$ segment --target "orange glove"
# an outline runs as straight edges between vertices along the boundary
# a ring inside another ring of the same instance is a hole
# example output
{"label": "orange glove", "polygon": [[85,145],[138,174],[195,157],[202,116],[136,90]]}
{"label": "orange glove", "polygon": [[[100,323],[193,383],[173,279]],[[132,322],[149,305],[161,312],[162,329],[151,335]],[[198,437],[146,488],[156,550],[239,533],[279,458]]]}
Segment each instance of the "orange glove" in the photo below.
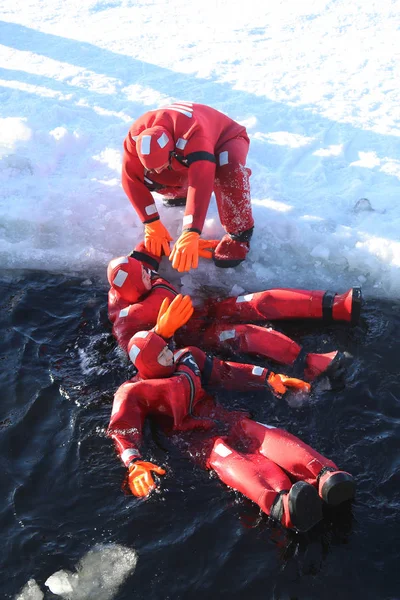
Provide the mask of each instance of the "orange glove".
{"label": "orange glove", "polygon": [[188,271],[192,268],[198,268],[199,244],[199,233],[191,231],[183,231],[175,244],[169,257],[169,260],[172,261],[172,266],[180,272]]}
{"label": "orange glove", "polygon": [[267,381],[274,395],[278,398],[285,394],[288,390],[287,388],[291,388],[300,391],[304,393],[309,393],[311,389],[311,385],[303,380],[286,376],[286,375],[270,372],[269,376]]}
{"label": "orange glove", "polygon": [[198,242],[199,256],[208,259],[212,259],[213,253],[213,252],[218,244],[219,244],[220,240],[205,240],[201,238],[199,238]]}
{"label": "orange glove", "polygon": [[170,255],[170,251],[169,242],[173,240],[168,231],[161,222],[159,219],[150,223],[145,224],[145,229],[144,242],[146,250],[152,254],[160,257],[163,253],[166,257]]}
{"label": "orange glove", "polygon": [[157,322],[154,328],[155,333],[156,333],[165,339],[172,337],[177,329],[185,324],[189,319],[193,313],[194,310],[190,296],[183,296],[180,294],[175,297],[171,303],[168,298],[164,299],[158,313]]}
{"label": "orange glove", "polygon": [[163,475],[167,472],[162,468],[150,462],[140,461],[136,461],[129,466],[128,482],[132,494],[138,497],[146,497],[156,486],[151,473],[153,471],[159,475]]}

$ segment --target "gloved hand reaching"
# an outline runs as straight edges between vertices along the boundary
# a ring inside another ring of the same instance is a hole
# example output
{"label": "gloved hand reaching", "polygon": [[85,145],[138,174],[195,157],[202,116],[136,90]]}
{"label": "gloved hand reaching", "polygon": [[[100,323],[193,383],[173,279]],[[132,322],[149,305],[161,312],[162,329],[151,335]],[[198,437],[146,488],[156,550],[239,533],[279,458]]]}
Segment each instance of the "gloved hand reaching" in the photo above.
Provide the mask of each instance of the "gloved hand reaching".
{"label": "gloved hand reaching", "polygon": [[152,471],[159,475],[163,475],[167,472],[162,468],[150,462],[140,461],[134,461],[129,467],[128,481],[130,490],[131,490],[132,494],[138,497],[146,497],[156,486],[154,480],[151,474]]}
{"label": "gloved hand reaching", "polygon": [[279,398],[283,396],[288,390],[288,388],[303,392],[304,393],[309,393],[311,389],[311,385],[308,383],[300,379],[289,377],[283,374],[275,373],[271,371],[268,377],[267,382],[272,392],[275,396]]}
{"label": "gloved hand reaching", "polygon": [[198,248],[199,252],[198,253],[200,257],[208,259],[212,259],[213,255],[213,252],[218,244],[219,244],[220,240],[207,240],[200,238],[199,237],[198,244]]}
{"label": "gloved hand reaching", "polygon": [[180,272],[188,271],[192,268],[198,268],[199,246],[199,233],[192,231],[183,231],[174,245],[171,253],[168,259],[172,262],[172,266]]}
{"label": "gloved hand reaching", "polygon": [[173,240],[168,231],[159,219],[158,220],[145,224],[144,244],[147,251],[159,257],[162,253],[166,256],[170,256],[170,251],[169,242]]}
{"label": "gloved hand reaching", "polygon": [[172,302],[167,298],[164,299],[158,313],[157,322],[154,331],[164,339],[168,339],[174,335],[175,331],[185,324],[190,318],[194,310],[190,296],[179,294],[174,298]]}

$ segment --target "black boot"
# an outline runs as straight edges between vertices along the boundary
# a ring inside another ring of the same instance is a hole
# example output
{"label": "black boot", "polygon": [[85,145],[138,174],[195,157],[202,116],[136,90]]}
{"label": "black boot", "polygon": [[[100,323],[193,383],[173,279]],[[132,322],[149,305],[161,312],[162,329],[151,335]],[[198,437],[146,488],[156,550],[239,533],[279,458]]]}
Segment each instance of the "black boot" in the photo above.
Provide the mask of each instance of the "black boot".
{"label": "black boot", "polygon": [[[309,530],[322,520],[322,505],[316,489],[309,483],[303,481],[299,481],[293,484],[289,492],[280,493],[271,509],[270,516],[284,526],[289,528],[293,528],[300,532],[305,532]],[[285,500],[284,495],[287,499],[287,503]]]}
{"label": "black boot", "polygon": [[163,197],[162,199],[164,206],[169,207],[181,207],[186,205],[186,197],[182,197],[172,198]]}
{"label": "black boot", "polygon": [[355,495],[355,481],[351,474],[344,471],[336,470],[331,467],[327,467],[322,470],[317,479],[319,487],[319,495],[329,506],[337,506],[342,503],[353,499]]}

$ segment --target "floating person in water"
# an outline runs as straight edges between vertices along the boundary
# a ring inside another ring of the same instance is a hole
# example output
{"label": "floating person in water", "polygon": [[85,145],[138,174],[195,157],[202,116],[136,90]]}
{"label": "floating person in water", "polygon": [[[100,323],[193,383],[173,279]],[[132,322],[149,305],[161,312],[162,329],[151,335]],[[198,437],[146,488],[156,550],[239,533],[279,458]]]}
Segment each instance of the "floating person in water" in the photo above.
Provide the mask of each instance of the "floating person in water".
{"label": "floating person in water", "polygon": [[179,295],[170,304],[167,298],[161,307],[154,330],[136,332],[128,344],[129,355],[138,372],[134,378],[122,384],[115,394],[110,422],[107,433],[114,441],[118,452],[128,471],[128,481],[131,492],[138,497],[146,497],[156,486],[152,473],[165,476],[165,469],[143,459],[140,450],[145,419],[149,417],[159,421],[165,431],[169,431],[186,446],[191,456],[196,456],[201,465],[215,472],[221,481],[256,503],[264,513],[288,528],[303,532],[313,527],[322,517],[322,500],[332,507],[352,499],[355,492],[355,482],[351,475],[287,431],[253,421],[245,412],[227,410],[206,391],[207,386],[218,386],[239,391],[258,388],[268,390],[279,398],[292,389],[308,394],[311,384],[257,366],[224,361],[208,356],[197,347],[184,347],[173,354],[167,343],[176,330],[190,318],[192,311],[190,298]]}
{"label": "floating person in water", "polygon": [[[356,287],[341,294],[328,291],[278,288],[224,299],[210,298],[200,307],[196,308],[188,324],[177,333],[177,345],[200,345],[208,351],[232,351],[267,358],[281,364],[290,365],[295,374],[311,382],[321,375],[335,377],[341,372],[348,361],[346,354],[337,350],[326,353],[307,353],[292,339],[271,327],[265,327],[255,324],[292,319],[311,319],[322,320],[327,323],[341,321],[353,324],[358,322],[362,301],[360,288]],[[107,272],[110,288],[108,296],[108,314],[113,326],[113,333],[120,346],[126,351],[130,339],[137,331],[155,327],[157,314],[165,297],[171,300],[178,295],[177,289],[168,281],[158,275],[159,259],[145,251],[144,246],[141,242],[130,255],[116,258],[110,261]]]}

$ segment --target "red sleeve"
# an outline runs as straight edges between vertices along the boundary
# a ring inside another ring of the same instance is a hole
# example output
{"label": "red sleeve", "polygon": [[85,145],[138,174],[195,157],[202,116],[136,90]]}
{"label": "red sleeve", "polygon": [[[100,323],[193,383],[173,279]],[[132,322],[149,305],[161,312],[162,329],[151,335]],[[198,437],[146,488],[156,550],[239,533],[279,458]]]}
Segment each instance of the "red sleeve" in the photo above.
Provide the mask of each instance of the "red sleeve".
{"label": "red sleeve", "polygon": [[239,363],[228,361],[223,361],[213,356],[212,361],[212,367],[209,384],[212,385],[218,384],[225,389],[239,391],[247,391],[253,389],[259,389],[266,388],[266,383],[267,377],[270,371],[266,368],[250,364]]}
{"label": "red sleeve", "polygon": [[109,316],[113,323],[113,334],[117,340],[118,344],[126,351],[130,338],[139,331],[151,329],[156,325],[158,313],[164,298],[168,297],[171,301],[177,294],[171,284],[167,285],[162,284],[164,280],[160,278],[154,287],[146,297],[141,301],[130,305],[125,302],[123,307],[120,302],[117,309],[113,308],[113,313],[110,312],[110,302],[109,305]]}
{"label": "red sleeve", "polygon": [[113,330],[113,334],[120,346],[126,351],[130,338],[139,331],[151,329],[155,326],[159,309],[161,305],[162,299],[156,303],[156,298],[150,299],[145,298],[145,301],[129,305],[120,310],[114,321]]}
{"label": "red sleeve", "polygon": [[144,168],[137,155],[136,150],[130,142],[129,137],[129,133],[124,142],[124,147],[122,167],[122,186],[132,205],[136,211],[140,219],[144,223],[153,221],[160,216],[152,195],[144,183]]}
{"label": "red sleeve", "polygon": [[188,178],[188,191],[184,217],[183,220],[183,229],[197,230],[200,234],[203,228],[210,201],[214,186],[216,163],[214,146],[206,136],[199,135],[195,132],[188,141],[185,150],[185,157],[189,160],[194,159],[189,167]]}
{"label": "red sleeve", "polygon": [[188,189],[185,213],[183,220],[183,229],[191,229],[201,233],[203,228],[214,186],[215,170],[215,164],[206,160],[202,160],[194,162],[189,168]]}
{"label": "red sleeve", "polygon": [[190,346],[175,353],[175,361],[183,360],[187,355],[191,354],[201,373],[203,385],[218,386],[228,390],[245,391],[258,388],[259,389],[266,387],[266,380],[270,371],[266,368],[250,364],[245,364],[228,361],[224,361],[212,356],[207,355],[199,348]]}
{"label": "red sleeve", "polygon": [[145,418],[149,408],[145,401],[146,382],[136,381],[123,383],[115,394],[113,404],[111,417],[107,432],[107,436],[113,439],[118,453],[126,466],[129,464],[134,457],[140,457],[139,447],[141,442],[143,425]]}

